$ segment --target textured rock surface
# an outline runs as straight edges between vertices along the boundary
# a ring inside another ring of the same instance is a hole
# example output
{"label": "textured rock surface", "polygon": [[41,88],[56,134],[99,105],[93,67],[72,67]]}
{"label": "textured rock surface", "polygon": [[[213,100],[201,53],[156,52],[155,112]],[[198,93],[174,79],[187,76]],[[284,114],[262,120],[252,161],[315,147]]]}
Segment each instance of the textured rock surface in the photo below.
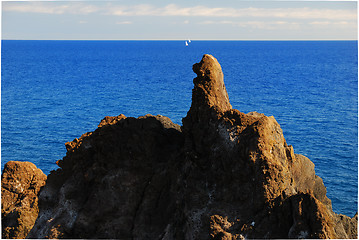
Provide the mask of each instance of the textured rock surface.
{"label": "textured rock surface", "polygon": [[[326,189],[321,178],[315,175],[314,165],[308,158],[294,153],[292,146],[288,146],[283,136],[282,130],[274,118],[256,112],[245,114],[231,108],[226,91],[210,91],[214,89],[224,89],[222,74],[213,74],[213,70],[221,73],[218,61],[211,56],[205,55],[200,63],[194,65],[194,70],[198,76],[194,80],[193,100],[191,108],[183,122],[183,129],[186,144],[185,148],[187,161],[193,163],[190,167],[180,170],[189,172],[186,181],[191,182],[191,188],[184,196],[186,219],[195,219],[194,223],[188,220],[186,233],[192,238],[205,239],[208,235],[206,224],[210,223],[210,229],[216,229],[210,233],[213,238],[221,239],[246,237],[251,238],[349,238],[345,232],[340,230],[340,224],[331,209],[331,202],[326,196]],[[216,87],[201,87],[208,82],[213,82]],[[212,99],[219,99],[223,103],[217,107]],[[230,224],[225,224],[217,219],[224,219]],[[209,70],[207,66],[216,66]]]}
{"label": "textured rock surface", "polygon": [[85,134],[80,138],[66,144],[68,152],[65,158],[57,163],[62,168],[49,175],[47,185],[40,194],[41,213],[34,228],[29,236],[31,238],[121,238],[156,239],[163,233],[174,210],[175,202],[171,201],[171,174],[169,162],[174,162],[178,155],[183,142],[183,138],[178,125],[172,123],[168,117],[147,115],[136,119],[122,115],[116,117],[107,117],[101,121],[97,130],[92,133]]}
{"label": "textured rock surface", "polygon": [[38,200],[37,195],[43,185],[45,185],[46,175],[32,163],[28,162],[20,162],[10,161],[5,164],[1,179],[2,221],[2,238],[25,238],[28,233],[32,228],[38,215]]}
{"label": "textured rock surface", "polygon": [[47,184],[39,194],[40,214],[28,237],[37,238],[102,238],[137,239],[232,239],[257,238],[356,238],[357,216],[351,218],[333,213],[322,179],[315,175],[314,164],[306,157],[295,154],[293,148],[286,143],[280,126],[275,119],[255,112],[244,114],[232,108],[224,85],[222,69],[214,56],[204,55],[201,62],[192,67],[197,75],[195,79],[191,107],[181,127],[172,123],[167,117],[147,115],[137,118],[127,118],[123,115],[103,119],[95,132],[85,134],[80,138],[66,144],[67,154],[58,164],[61,168],[49,174]]}

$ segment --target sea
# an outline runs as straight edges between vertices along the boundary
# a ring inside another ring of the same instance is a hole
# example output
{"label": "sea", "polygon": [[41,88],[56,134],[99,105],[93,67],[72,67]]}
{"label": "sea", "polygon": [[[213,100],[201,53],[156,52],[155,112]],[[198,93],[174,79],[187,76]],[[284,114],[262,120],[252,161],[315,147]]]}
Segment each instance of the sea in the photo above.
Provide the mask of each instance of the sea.
{"label": "sea", "polygon": [[192,64],[199,62],[204,54],[212,54],[222,66],[226,88],[233,108],[245,113],[255,111],[274,117],[282,127],[287,144],[293,146],[295,153],[305,155],[314,162],[316,174],[322,178],[327,189],[327,195],[332,201],[334,211],[352,217],[358,210],[358,41],[191,41],[187,47],[184,41],[59,41],[1,40],[1,166],[10,161],[31,161],[46,174],[58,168],[55,162],[66,155],[65,143],[79,137],[84,133],[95,130],[100,121],[106,116],[122,115],[136,117],[148,114],[168,116],[174,123],[180,124],[190,108],[193,80],[197,76],[192,70]]}

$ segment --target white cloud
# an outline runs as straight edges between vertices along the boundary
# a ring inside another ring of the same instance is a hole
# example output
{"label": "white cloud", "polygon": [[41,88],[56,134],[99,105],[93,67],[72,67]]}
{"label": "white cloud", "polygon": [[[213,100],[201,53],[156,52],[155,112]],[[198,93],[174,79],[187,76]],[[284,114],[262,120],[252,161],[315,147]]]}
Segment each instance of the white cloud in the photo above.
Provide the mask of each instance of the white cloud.
{"label": "white cloud", "polygon": [[22,12],[57,14],[87,14],[94,13],[121,16],[158,16],[213,17],[222,17],[235,18],[246,17],[257,18],[298,19],[307,19],[336,20],[340,21],[351,20],[357,21],[357,13],[356,9],[323,9],[301,8],[229,8],[213,8],[204,6],[182,7],[175,4],[170,4],[163,7],[156,7],[150,4],[130,5],[120,5],[115,2],[101,5],[94,5],[90,3],[80,2],[3,2],[3,11]]}
{"label": "white cloud", "polygon": [[116,22],[116,24],[123,25],[133,24],[132,23],[131,21],[118,21],[120,22]]}
{"label": "white cloud", "polygon": [[301,19],[329,19],[352,20],[356,20],[357,16],[356,10],[338,9],[322,9],[300,8],[274,8],[270,9],[266,8],[238,8],[240,9],[232,8],[211,8],[203,6],[185,7],[180,7],[174,4],[170,4],[161,8],[157,8],[151,5],[117,6],[115,6],[106,13],[108,14],[122,16],[183,16],[206,17],[232,17],[230,18],[241,17],[266,18],[278,18]]}
{"label": "white cloud", "polygon": [[341,21],[312,21],[314,22],[310,22],[309,25],[316,26],[323,26],[321,27],[329,26],[346,27],[356,27],[356,23],[355,22]]}
{"label": "white cloud", "polygon": [[297,22],[277,21],[203,21],[198,24],[209,25],[218,25],[223,24],[227,25],[228,24],[234,26],[243,28],[262,29],[272,30],[279,29],[299,29],[301,25]]}
{"label": "white cloud", "polygon": [[264,21],[260,20],[246,21],[218,21],[208,20],[206,21],[202,21],[197,24],[204,25],[229,25],[237,27],[254,29],[275,30],[297,30],[302,28],[311,27],[353,27],[354,29],[356,22],[340,21],[315,21],[309,22],[287,21]]}
{"label": "white cloud", "polygon": [[140,4],[142,5],[130,6],[111,6],[110,8],[106,9],[104,9],[104,12],[109,15],[124,16],[149,16],[154,15],[154,7],[150,5],[144,4]]}
{"label": "white cloud", "polygon": [[301,28],[302,26],[303,25],[296,22],[275,21],[248,21],[246,22],[239,22],[237,25],[241,27],[252,28],[256,29],[275,30],[280,30],[278,29],[285,30],[297,30]]}
{"label": "white cloud", "polygon": [[328,25],[333,24],[329,21],[316,21],[308,23],[311,25],[319,25],[323,26],[324,25]]}
{"label": "white cloud", "polygon": [[232,25],[236,23],[232,21],[231,21],[219,21],[220,24],[231,24]]}
{"label": "white cloud", "polygon": [[2,10],[6,12],[13,12],[32,13],[55,14],[63,14],[67,13],[74,14],[86,14],[98,12],[100,9],[95,6],[77,2],[76,3],[72,2],[68,2],[61,4],[57,2],[3,2]]}

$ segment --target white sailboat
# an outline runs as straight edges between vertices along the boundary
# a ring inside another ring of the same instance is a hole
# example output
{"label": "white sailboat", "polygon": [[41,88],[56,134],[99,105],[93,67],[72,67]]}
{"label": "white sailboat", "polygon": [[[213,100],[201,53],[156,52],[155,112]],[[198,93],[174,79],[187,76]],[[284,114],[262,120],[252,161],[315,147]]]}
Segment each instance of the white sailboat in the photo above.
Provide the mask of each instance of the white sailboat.
{"label": "white sailboat", "polygon": [[190,41],[192,40],[188,39],[188,43],[192,42]]}
{"label": "white sailboat", "polygon": [[188,46],[188,42],[186,41],[185,40],[185,45]]}

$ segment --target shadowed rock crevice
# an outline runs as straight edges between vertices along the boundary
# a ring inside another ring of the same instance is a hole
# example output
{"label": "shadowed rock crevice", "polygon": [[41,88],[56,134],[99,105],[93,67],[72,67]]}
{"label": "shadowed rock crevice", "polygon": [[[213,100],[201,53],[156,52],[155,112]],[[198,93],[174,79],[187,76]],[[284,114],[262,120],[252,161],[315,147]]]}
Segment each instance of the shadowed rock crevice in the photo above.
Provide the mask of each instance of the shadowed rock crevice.
{"label": "shadowed rock crevice", "polygon": [[276,238],[355,238],[357,234],[357,215],[351,218],[333,213],[322,179],[315,174],[314,165],[308,158],[294,153],[293,146],[287,145],[280,126],[275,119],[256,112],[245,114],[231,107],[225,86],[221,66],[212,55],[204,55],[201,61],[192,67],[197,76],[193,81],[192,104],[181,126],[172,123],[168,117],[147,115],[139,118],[126,117],[122,115],[115,117],[105,117],[94,132],[85,133],[80,138],[66,144],[67,155],[56,163],[61,167],[49,175],[45,186],[39,193],[39,215],[33,228],[27,238],[107,238],[130,239],[211,239]]}

